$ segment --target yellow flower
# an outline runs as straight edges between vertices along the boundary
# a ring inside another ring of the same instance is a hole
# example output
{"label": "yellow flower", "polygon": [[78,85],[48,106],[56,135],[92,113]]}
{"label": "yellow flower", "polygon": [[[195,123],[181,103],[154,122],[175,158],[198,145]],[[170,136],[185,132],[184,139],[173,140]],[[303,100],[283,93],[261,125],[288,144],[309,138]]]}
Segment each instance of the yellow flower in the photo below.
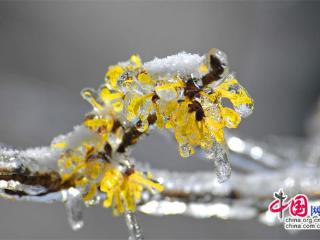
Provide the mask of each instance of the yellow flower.
{"label": "yellow flower", "polygon": [[135,211],[136,207],[136,203],[140,200],[143,189],[147,188],[148,190],[152,190],[163,191],[163,186],[151,179],[151,176],[145,176],[141,173],[137,171],[132,170],[132,172],[124,173],[120,172],[117,168],[113,168],[106,172],[101,182],[100,188],[102,192],[106,192],[106,198],[103,204],[106,209],[113,205],[114,209],[114,214],[117,215],[122,214],[126,210]]}
{"label": "yellow flower", "polygon": [[[221,86],[218,86],[216,91],[210,94],[200,91],[200,97],[192,100],[186,97],[184,101],[179,103],[174,106],[175,110],[173,112],[171,107],[167,105],[167,109],[171,109],[170,124],[173,128],[176,139],[179,144],[179,151],[181,156],[187,157],[194,153],[193,146],[199,146],[204,149],[208,149],[211,148],[214,141],[221,143],[224,141],[224,127],[235,128],[239,125],[241,118],[237,112],[230,108],[222,106],[221,97],[229,98],[232,103],[239,104],[252,104],[251,98],[247,95],[246,91],[238,87],[239,92],[229,92],[231,87],[238,83],[234,78],[232,81],[228,81]],[[162,114],[160,112],[157,116]]]}
{"label": "yellow flower", "polygon": [[[213,142],[224,143],[224,127],[236,128],[241,121],[241,116],[245,116],[250,113],[253,106],[253,101],[246,91],[231,74],[223,81],[216,85],[205,86],[201,88],[191,79],[184,81],[178,76],[174,76],[171,78],[161,78],[157,80],[153,79],[148,72],[144,69],[139,55],[133,55],[127,63],[122,63],[116,66],[112,66],[107,73],[108,80],[114,83],[101,88],[99,93],[99,97],[96,101],[94,97],[88,98],[89,94],[87,92],[87,97],[94,108],[100,111],[110,105],[113,111],[124,115],[127,120],[136,125],[137,129],[141,132],[146,132],[148,129],[148,118],[151,114],[155,114],[156,118],[155,125],[159,128],[173,128],[176,139],[179,144],[179,150],[182,156],[188,156],[194,152],[193,147],[198,146],[204,149],[208,149],[212,147]],[[96,126],[92,129],[109,129],[109,122],[100,119],[84,122],[88,126]],[[199,73],[206,74],[209,70],[208,63],[201,63],[199,66]],[[229,99],[235,109],[223,106],[222,99]]]}
{"label": "yellow flower", "polygon": [[62,178],[62,181],[65,182],[71,181],[75,183],[76,187],[82,189],[83,197],[84,201],[88,201],[92,199],[97,193],[97,189],[100,181],[105,171],[110,168],[110,163],[100,159],[97,155],[96,156],[97,152],[96,148],[90,145],[84,143],[80,146],[73,150],[68,150],[59,158],[58,163]]}
{"label": "yellow flower", "polygon": [[216,136],[220,131],[221,127],[219,126],[217,121],[211,116],[206,117],[203,109],[199,102],[187,100],[179,104],[172,116],[173,120],[173,128],[176,140],[179,144],[179,149],[180,155],[184,157],[188,157],[194,153],[194,150],[192,146],[200,146],[204,148],[208,148],[212,146],[212,137]]}
{"label": "yellow flower", "polygon": [[[96,91],[91,89],[84,89],[81,96],[93,106],[93,111],[88,114],[82,124],[96,134],[94,140],[82,142],[80,146],[68,150],[67,142],[53,142],[53,147],[65,149],[58,162],[63,181],[69,181],[82,190],[84,202],[88,203],[102,192],[107,194],[103,204],[106,208],[113,206],[114,214],[122,214],[125,210],[134,211],[144,189],[163,191],[163,186],[153,180],[150,175],[145,175],[128,166],[123,172],[121,167],[116,162],[125,155],[118,151],[126,136],[130,138],[131,130],[135,135],[134,141],[129,140],[131,144],[135,143],[140,135],[148,132],[149,124],[154,124],[158,128],[165,128],[172,129],[179,146],[179,152],[182,157],[188,157],[195,152],[195,147],[200,147],[205,150],[211,150],[214,144],[220,144],[224,142],[224,128],[236,128],[244,117],[251,113],[253,106],[253,101],[246,91],[238,82],[232,74],[226,77],[228,73],[220,63],[221,61],[215,56],[215,62],[210,57],[218,53],[214,50],[205,61],[199,64],[198,73],[203,77],[184,76],[177,74],[152,75],[144,68],[139,55],[132,55],[129,61],[110,66],[105,78],[106,82]],[[224,98],[231,102],[231,106],[224,106]]]}

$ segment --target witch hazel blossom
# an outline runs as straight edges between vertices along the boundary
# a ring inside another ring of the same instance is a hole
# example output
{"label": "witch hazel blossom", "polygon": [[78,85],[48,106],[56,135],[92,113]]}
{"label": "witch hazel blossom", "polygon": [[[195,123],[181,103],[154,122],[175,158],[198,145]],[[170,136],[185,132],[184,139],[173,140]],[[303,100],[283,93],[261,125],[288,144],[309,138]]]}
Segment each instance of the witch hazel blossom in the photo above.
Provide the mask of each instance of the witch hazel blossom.
{"label": "witch hazel blossom", "polygon": [[[63,153],[58,162],[63,181],[72,183],[81,190],[84,201],[88,203],[98,195],[105,193],[104,207],[113,207],[115,215],[135,211],[136,203],[140,201],[143,190],[156,191],[163,191],[163,186],[154,180],[150,173],[139,172],[135,167],[134,162],[130,157],[130,148],[139,141],[140,137],[148,134],[152,128],[165,129],[170,129],[173,133],[177,142],[179,154],[183,157],[188,157],[195,153],[198,148],[205,150],[209,160],[213,161],[220,182],[227,180],[231,172],[224,136],[224,128],[237,128],[242,118],[247,116],[253,111],[253,101],[246,91],[238,82],[233,73],[229,73],[228,63],[226,56],[221,50],[212,49],[205,55],[189,54],[184,52],[161,59],[157,58],[149,62],[143,64],[139,55],[132,55],[129,60],[110,67],[105,76],[105,82],[98,90],[84,89],[81,96],[93,106],[92,111],[87,114],[82,125],[89,130],[94,137],[70,146],[66,141],[55,142],[56,147],[62,149]],[[227,99],[232,103],[232,108],[225,106],[222,99]]]}

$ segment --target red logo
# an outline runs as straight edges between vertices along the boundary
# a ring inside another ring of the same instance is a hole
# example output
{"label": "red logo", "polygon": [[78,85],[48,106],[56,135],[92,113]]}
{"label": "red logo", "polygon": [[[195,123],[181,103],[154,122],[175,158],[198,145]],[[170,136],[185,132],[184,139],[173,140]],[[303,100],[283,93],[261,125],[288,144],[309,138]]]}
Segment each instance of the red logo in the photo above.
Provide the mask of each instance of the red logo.
{"label": "red logo", "polygon": [[291,216],[304,217],[306,217],[308,213],[308,205],[309,201],[307,196],[303,194],[298,194],[296,195],[288,201],[286,201],[287,197],[284,193],[282,189],[280,189],[279,192],[275,192],[274,195],[275,200],[270,203],[268,208],[271,212],[275,213],[279,213],[279,218],[282,219],[283,217],[283,212],[287,209],[289,208],[289,212]]}

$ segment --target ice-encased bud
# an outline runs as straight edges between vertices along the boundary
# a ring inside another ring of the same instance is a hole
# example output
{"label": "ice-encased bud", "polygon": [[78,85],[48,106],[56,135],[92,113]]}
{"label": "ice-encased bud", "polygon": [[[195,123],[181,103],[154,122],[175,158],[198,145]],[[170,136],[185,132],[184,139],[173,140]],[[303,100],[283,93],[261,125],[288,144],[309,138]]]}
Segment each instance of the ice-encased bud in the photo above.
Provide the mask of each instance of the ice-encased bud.
{"label": "ice-encased bud", "polygon": [[218,57],[221,62],[223,66],[227,66],[228,65],[228,61],[226,53],[225,53],[222,51],[218,49],[214,48],[213,48],[208,51],[208,55],[213,55],[217,57]]}
{"label": "ice-encased bud", "polygon": [[227,55],[222,51],[218,49],[214,48],[213,48],[209,50],[204,61],[205,64],[208,68],[209,72],[213,72],[217,75],[218,75],[220,79],[225,77],[228,73],[228,64]]}
{"label": "ice-encased bud", "polygon": [[137,130],[140,132],[144,132],[148,130],[149,126],[148,120],[141,120],[143,121],[139,121],[136,126]]}

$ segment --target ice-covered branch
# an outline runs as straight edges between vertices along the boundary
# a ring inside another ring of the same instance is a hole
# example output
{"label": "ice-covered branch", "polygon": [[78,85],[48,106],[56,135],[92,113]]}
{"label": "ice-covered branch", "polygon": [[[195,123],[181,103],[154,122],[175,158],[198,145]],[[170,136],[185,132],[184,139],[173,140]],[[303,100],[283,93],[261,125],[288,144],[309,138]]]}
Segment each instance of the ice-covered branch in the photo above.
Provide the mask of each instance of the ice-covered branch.
{"label": "ice-covered branch", "polygon": [[[97,90],[87,88],[82,91],[81,96],[92,105],[92,111],[87,113],[81,125],[75,127],[70,133],[56,137],[50,146],[18,150],[0,144],[0,196],[9,199],[48,203],[61,202],[65,204],[69,223],[75,231],[83,226],[82,211],[83,205],[90,206],[102,203],[104,207],[112,207],[115,215],[124,215],[131,239],[136,240],[143,239],[142,231],[134,214],[135,209],[147,214],[163,215],[181,214],[199,218],[215,216],[230,219],[243,219],[256,217],[266,213],[266,200],[272,197],[272,192],[281,187],[291,193],[300,192],[308,194],[312,200],[319,200],[319,195],[317,190],[320,186],[319,167],[313,157],[301,155],[297,150],[296,145],[274,144],[241,139],[226,132],[226,128],[236,128],[244,118],[252,114],[254,101],[229,69],[226,55],[218,49],[212,49],[204,56],[184,52],[161,59],[156,58],[143,64],[138,54],[131,56],[130,60],[109,67],[104,84]],[[182,173],[146,167],[133,159],[130,155],[131,150],[141,137],[147,135],[154,129],[161,131],[168,130],[173,134],[181,156],[186,157],[196,154],[211,162],[215,171]],[[309,142],[308,147],[314,149],[314,142]],[[234,169],[231,179],[227,181],[231,174],[231,165]],[[227,107],[225,101],[227,98],[230,103]],[[310,151],[316,156],[318,151]],[[228,156],[230,150],[230,164]]]}
{"label": "ice-covered branch", "polygon": [[[276,222],[276,218],[266,219],[265,213],[267,209],[266,200],[271,199],[273,191],[282,187],[289,194],[305,193],[314,201],[320,200],[319,190],[320,184],[319,166],[310,166],[302,159],[293,161],[284,157],[285,153],[296,151],[288,147],[282,148],[282,156],[276,154],[277,150],[271,153],[272,147],[266,143],[244,140],[235,136],[229,136],[227,140],[228,146],[231,152],[231,164],[240,167],[246,162],[246,166],[253,164],[265,166],[272,166],[271,168],[257,167],[248,172],[234,171],[230,180],[223,184],[218,183],[216,176],[213,172],[173,172],[166,170],[151,169],[156,179],[165,186],[165,191],[160,194],[153,195],[145,192],[142,200],[139,205],[139,210],[144,213],[155,215],[181,214],[198,218],[211,217],[216,217],[232,219],[243,219],[257,217],[269,224],[272,219]],[[52,184],[43,185],[41,178],[34,178],[34,181],[23,181],[29,177],[24,175],[25,179],[19,179],[12,173],[19,174],[23,168],[30,176],[36,176],[40,170],[42,175],[49,174],[51,170],[40,167],[42,162],[39,154],[36,160],[30,157],[39,152],[39,148],[28,149],[28,158],[23,151],[15,150],[7,147],[1,147],[0,162],[2,168],[0,176],[1,197],[23,201],[41,202],[45,203],[62,202],[66,203],[71,225],[75,229],[82,226],[79,203],[76,199],[80,196],[75,188],[64,189],[58,188],[54,190],[46,188]],[[48,147],[41,150],[45,160],[54,150]],[[133,216],[129,212],[126,216],[127,221],[132,220]],[[139,168],[143,169],[143,165],[139,164]],[[310,148],[310,142],[305,147]],[[8,175],[9,171],[13,175]],[[54,185],[56,181],[52,179]]]}

